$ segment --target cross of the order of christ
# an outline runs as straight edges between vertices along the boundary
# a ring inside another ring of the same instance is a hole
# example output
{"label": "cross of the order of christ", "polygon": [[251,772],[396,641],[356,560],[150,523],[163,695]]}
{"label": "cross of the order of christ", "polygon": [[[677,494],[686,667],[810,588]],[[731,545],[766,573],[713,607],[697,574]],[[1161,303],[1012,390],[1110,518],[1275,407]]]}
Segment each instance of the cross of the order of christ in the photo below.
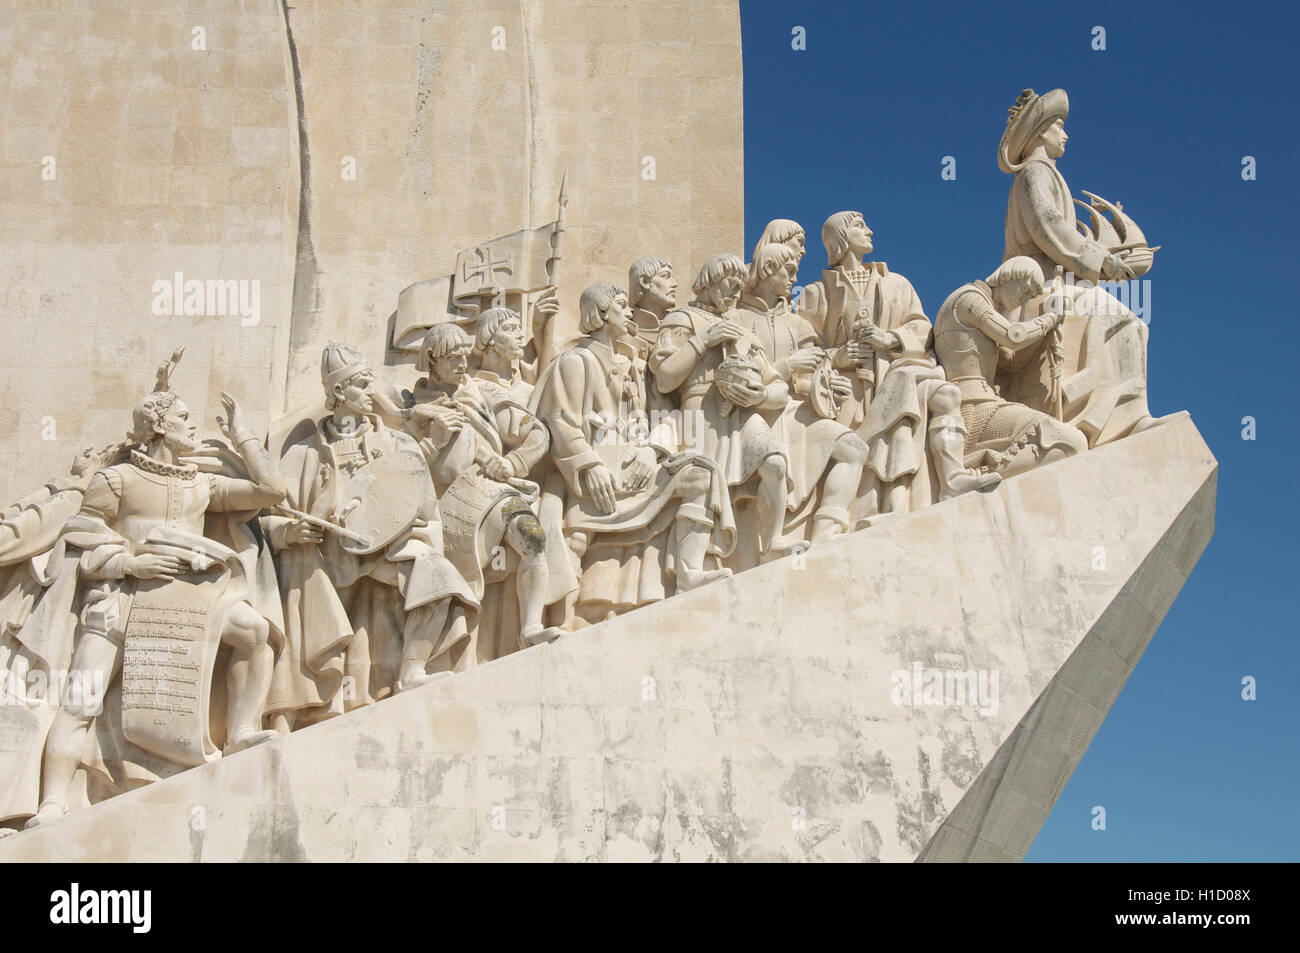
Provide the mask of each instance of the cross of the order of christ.
{"label": "cross of the order of christ", "polygon": [[494,286],[496,272],[501,269],[507,276],[513,273],[513,258],[508,252],[504,258],[492,258],[489,248],[484,246],[480,246],[474,249],[479,261],[472,266],[466,261],[464,279],[467,282],[478,277],[484,286]]}

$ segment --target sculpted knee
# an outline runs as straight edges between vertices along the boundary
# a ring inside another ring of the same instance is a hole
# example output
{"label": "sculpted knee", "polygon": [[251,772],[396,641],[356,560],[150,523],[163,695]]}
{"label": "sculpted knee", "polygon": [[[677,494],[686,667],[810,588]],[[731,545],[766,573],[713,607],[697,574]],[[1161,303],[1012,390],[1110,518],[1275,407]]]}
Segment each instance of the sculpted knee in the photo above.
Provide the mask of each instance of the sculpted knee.
{"label": "sculpted knee", "polygon": [[762,482],[784,482],[788,469],[786,458],[780,454],[772,454],[761,463],[758,470]]}
{"label": "sculpted knee", "polygon": [[711,472],[706,468],[697,464],[692,464],[683,469],[679,484],[683,496],[692,496],[704,494],[708,491],[711,480]]}
{"label": "sculpted knee", "polygon": [[867,444],[855,434],[850,432],[843,435],[836,441],[836,458],[856,465],[865,465],[869,453]]}
{"label": "sculpted knee", "polygon": [[524,511],[513,517],[511,524],[511,531],[512,541],[522,556],[536,556],[545,550],[546,541],[545,532],[539,519],[530,511]]}
{"label": "sculpted knee", "polygon": [[241,602],[232,606],[227,615],[222,637],[224,642],[233,648],[251,649],[267,643],[269,636],[269,624],[265,618],[248,604]]}

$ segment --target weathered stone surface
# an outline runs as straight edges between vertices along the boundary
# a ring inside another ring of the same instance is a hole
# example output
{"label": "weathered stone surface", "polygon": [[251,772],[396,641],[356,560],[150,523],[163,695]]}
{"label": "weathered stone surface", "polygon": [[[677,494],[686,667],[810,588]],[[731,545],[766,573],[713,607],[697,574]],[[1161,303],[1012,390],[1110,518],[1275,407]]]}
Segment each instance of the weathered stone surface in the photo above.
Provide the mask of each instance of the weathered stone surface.
{"label": "weathered stone surface", "polygon": [[[118,440],[143,381],[123,371],[162,340],[189,348],[177,381],[201,419],[210,419],[222,389],[237,391],[256,427],[318,392],[317,362],[324,343],[335,338],[360,344],[382,374],[401,379],[410,367],[384,368],[390,320],[402,287],[452,270],[456,253],[489,237],[550,221],[565,168],[572,196],[560,290],[564,319],[575,331],[577,294],[594,279],[621,280],[641,253],[667,257],[686,274],[717,249],[739,247],[743,238],[742,100],[739,13],[735,0],[634,0],[622,4],[544,0],[435,4],[413,0],[283,5],[277,0],[192,0],[149,5],[120,0],[88,8],[62,2],[8,16],[13,28],[0,30],[0,181],[0,402],[12,410],[0,423],[0,500],[29,493],[33,475],[64,473],[77,450]],[[153,284],[179,274],[187,279],[259,282],[259,322],[245,327],[238,315],[155,315]],[[41,178],[46,156],[54,158],[56,178]],[[205,49],[194,50],[194,28],[203,27]],[[347,158],[355,160],[356,179],[343,177]]]}
{"label": "weathered stone surface", "polygon": [[[994,493],[970,493],[562,638],[116,798],[0,842],[0,860],[384,860],[505,859],[568,860],[883,860],[1020,859],[1212,533],[1217,465],[1189,418],[1181,415],[1151,430],[1008,480]],[[892,676],[917,664],[933,670],[997,673],[996,704],[898,705]]]}

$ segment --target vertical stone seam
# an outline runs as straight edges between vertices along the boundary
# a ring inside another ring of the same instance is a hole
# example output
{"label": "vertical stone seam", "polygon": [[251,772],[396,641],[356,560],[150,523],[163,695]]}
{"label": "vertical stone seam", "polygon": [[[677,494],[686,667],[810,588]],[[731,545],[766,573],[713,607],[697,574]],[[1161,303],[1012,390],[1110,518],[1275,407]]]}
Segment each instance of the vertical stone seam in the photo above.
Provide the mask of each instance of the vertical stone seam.
{"label": "vertical stone seam", "polygon": [[309,339],[312,322],[303,320],[305,315],[319,309],[315,306],[319,297],[316,260],[311,229],[311,174],[308,132],[300,64],[291,25],[289,0],[281,0],[281,11],[290,72],[289,78],[293,91],[294,114],[296,121],[290,131],[299,163],[299,190],[296,249],[293,275],[286,372],[280,411],[287,411],[295,359],[302,344]]}
{"label": "vertical stone seam", "polygon": [[537,152],[536,137],[536,68],[533,50],[533,44],[527,7],[529,0],[520,0],[519,6],[525,58],[524,87],[526,138],[525,147],[527,151],[525,158],[525,191],[527,202],[525,228],[531,228],[534,223],[534,197],[535,165]]}

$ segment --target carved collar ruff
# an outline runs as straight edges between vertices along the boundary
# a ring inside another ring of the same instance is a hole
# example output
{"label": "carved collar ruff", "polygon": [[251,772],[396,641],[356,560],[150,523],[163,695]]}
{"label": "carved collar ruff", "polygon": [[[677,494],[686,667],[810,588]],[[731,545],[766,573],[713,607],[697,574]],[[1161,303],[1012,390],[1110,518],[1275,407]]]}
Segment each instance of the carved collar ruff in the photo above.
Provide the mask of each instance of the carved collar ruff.
{"label": "carved collar ruff", "polygon": [[131,464],[147,472],[168,477],[191,478],[197,475],[198,469],[195,464],[170,464],[152,458],[137,450],[132,449],[129,456]]}

